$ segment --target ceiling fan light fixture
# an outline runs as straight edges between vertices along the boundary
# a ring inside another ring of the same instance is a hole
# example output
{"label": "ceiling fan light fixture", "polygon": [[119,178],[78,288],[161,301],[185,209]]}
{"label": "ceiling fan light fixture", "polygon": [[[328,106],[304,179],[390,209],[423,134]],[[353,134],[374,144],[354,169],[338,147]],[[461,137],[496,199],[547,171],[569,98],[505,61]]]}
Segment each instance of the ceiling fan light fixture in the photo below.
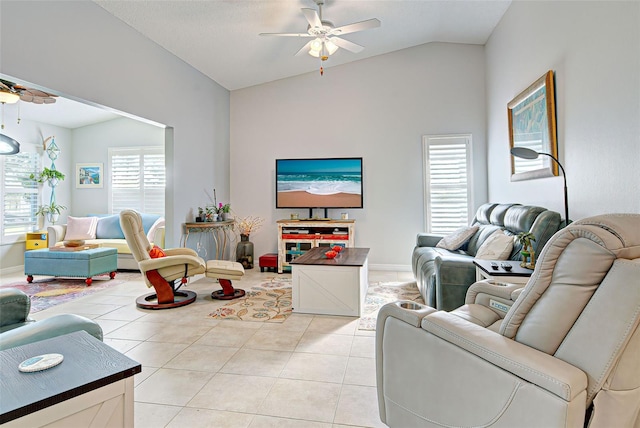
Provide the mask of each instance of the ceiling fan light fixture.
{"label": "ceiling fan light fixture", "polygon": [[338,46],[334,44],[331,40],[327,40],[325,43],[325,45],[327,49],[329,55],[333,55],[339,48]]}
{"label": "ceiling fan light fixture", "polygon": [[20,96],[18,94],[6,91],[0,90],[0,103],[7,104],[13,104],[19,101],[20,100]]}

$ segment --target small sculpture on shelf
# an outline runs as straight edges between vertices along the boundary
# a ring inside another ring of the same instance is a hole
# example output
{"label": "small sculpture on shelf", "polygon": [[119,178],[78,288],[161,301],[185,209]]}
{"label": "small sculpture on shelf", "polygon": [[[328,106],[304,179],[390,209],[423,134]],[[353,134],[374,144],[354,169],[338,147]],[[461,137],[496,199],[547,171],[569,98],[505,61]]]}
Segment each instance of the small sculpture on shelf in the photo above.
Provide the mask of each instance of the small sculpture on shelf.
{"label": "small sculpture on shelf", "polygon": [[532,245],[532,241],[535,241],[535,236],[530,232],[522,232],[517,235],[518,242],[522,245],[522,249],[520,253],[524,259],[521,263],[521,267],[531,269],[535,269],[535,252]]}

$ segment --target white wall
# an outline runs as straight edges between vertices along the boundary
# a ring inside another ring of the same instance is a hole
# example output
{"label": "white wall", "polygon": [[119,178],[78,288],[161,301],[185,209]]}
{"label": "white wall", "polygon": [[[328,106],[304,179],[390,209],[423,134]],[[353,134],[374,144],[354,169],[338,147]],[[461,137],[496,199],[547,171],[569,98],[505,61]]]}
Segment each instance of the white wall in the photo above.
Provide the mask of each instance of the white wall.
{"label": "white wall", "polygon": [[615,212],[640,212],[640,176],[638,169],[640,156],[640,2],[517,2],[512,4],[486,45],[488,119],[489,199],[493,201],[516,201],[544,206],[564,213],[562,177],[557,177],[510,183],[509,145],[506,106],[511,99],[550,69],[555,71],[559,157],[567,173],[569,216],[573,220],[597,214]]}
{"label": "white wall", "polygon": [[[185,63],[147,39],[90,1],[31,1],[27,2],[0,2],[0,38],[2,42],[0,53],[0,73],[42,86],[59,94],[109,107],[172,127],[173,141],[166,148],[174,162],[168,164],[167,229],[167,245],[178,245],[183,221],[193,219],[192,209],[200,205],[205,191],[216,187],[220,198],[229,199],[229,92]],[[28,17],[28,26],[23,19],[15,17]]]}
{"label": "white wall", "polygon": [[[364,165],[364,209],[354,210],[330,210],[329,216],[335,218],[343,211],[356,220],[356,245],[371,248],[370,264],[409,268],[416,234],[424,230],[423,209],[423,181],[421,137],[426,134],[473,133],[476,205],[486,201],[484,51],[482,46],[432,43],[336,67],[325,67],[324,77],[317,72],[231,92],[231,206],[239,216],[256,215],[266,219],[264,227],[250,238],[255,243],[255,257],[277,249],[276,219],[288,218],[292,210],[275,210],[275,158],[362,156]],[[308,210],[299,210],[300,216],[307,217]]]}
{"label": "white wall", "polygon": [[[72,153],[73,161],[71,197],[72,216],[82,216],[92,213],[108,213],[108,197],[110,189],[110,179],[108,167],[108,149],[112,147],[164,146],[164,128],[127,118],[120,118],[97,124],[78,128],[72,131],[73,143]],[[103,188],[76,188],[75,163],[103,163],[104,181]]]}

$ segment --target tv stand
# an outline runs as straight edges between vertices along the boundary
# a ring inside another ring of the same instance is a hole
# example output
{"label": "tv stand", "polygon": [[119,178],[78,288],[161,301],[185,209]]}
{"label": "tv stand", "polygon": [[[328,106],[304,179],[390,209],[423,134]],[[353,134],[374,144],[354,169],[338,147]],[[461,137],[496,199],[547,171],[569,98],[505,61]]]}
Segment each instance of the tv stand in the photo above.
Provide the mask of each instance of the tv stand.
{"label": "tv stand", "polygon": [[[308,220],[314,220],[313,213],[314,208],[309,208],[309,216]],[[323,208],[324,210],[324,219],[325,219],[329,219],[328,214],[328,208]],[[319,219],[319,220],[323,220],[323,219]]]}
{"label": "tv stand", "polygon": [[355,247],[355,242],[354,238],[355,220],[309,219],[302,219],[298,220],[281,220],[277,221],[278,231],[278,273],[291,272],[290,262],[312,248],[319,247],[327,247],[327,250],[334,245],[339,245],[345,247]]}

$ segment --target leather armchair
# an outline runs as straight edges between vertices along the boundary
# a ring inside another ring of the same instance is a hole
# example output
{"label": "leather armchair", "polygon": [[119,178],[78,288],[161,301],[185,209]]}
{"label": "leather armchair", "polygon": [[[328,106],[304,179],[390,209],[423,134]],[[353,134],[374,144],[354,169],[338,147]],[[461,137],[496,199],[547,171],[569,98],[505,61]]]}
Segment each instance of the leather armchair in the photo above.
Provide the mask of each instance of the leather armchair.
{"label": "leather armchair", "polygon": [[61,314],[39,321],[35,321],[29,318],[30,306],[30,297],[20,290],[13,288],[0,289],[0,350],[7,349],[77,331],[84,330],[98,339],[103,340],[103,333],[99,324],[87,318],[72,314]]}
{"label": "leather armchair", "polygon": [[[127,243],[138,265],[147,286],[155,288],[155,293],[150,293],[139,297],[136,301],[137,306],[144,309],[165,309],[184,306],[194,302],[198,296],[192,291],[178,291],[180,287],[187,282],[187,278],[194,275],[205,273],[206,267],[205,261],[193,250],[188,248],[163,249],[164,257],[156,258],[151,258],[150,253],[153,247],[148,238],[143,228],[142,216],[137,212],[132,210],[125,210],[120,213],[120,224]],[[177,281],[181,282],[176,286]]]}
{"label": "leather armchair", "polygon": [[509,427],[640,427],[640,281],[640,214],[610,214],[580,220],[557,232],[542,250],[532,277],[524,288],[502,288],[483,281],[471,287],[465,305],[450,313],[425,306],[413,310],[407,302],[384,305],[378,316],[376,335],[376,360],[378,399],[381,420],[391,427],[474,426]]}

